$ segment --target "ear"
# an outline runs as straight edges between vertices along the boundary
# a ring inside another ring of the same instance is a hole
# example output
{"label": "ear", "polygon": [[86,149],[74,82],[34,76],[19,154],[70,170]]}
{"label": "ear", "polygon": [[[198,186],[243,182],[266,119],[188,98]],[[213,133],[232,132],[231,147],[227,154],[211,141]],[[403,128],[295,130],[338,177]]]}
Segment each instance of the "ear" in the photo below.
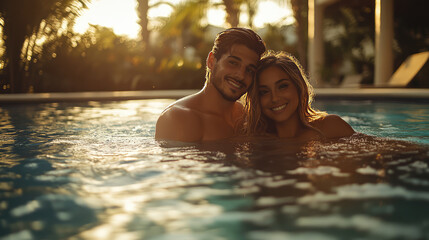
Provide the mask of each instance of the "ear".
{"label": "ear", "polygon": [[211,71],[216,63],[216,59],[213,53],[214,52],[210,52],[208,55],[206,62],[207,66]]}

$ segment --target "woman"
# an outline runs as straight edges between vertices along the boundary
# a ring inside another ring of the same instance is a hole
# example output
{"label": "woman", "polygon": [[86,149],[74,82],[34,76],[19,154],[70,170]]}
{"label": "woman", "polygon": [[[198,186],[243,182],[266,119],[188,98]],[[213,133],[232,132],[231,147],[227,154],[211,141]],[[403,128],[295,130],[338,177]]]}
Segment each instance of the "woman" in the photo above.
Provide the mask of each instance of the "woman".
{"label": "woman", "polygon": [[292,56],[284,52],[275,53],[269,52],[263,56],[258,66],[255,76],[255,82],[247,94],[246,101],[247,120],[245,126],[245,132],[250,135],[273,135],[284,138],[291,138],[304,141],[323,138],[337,138],[351,136],[354,132],[350,125],[338,116],[317,111],[312,109],[311,105],[313,94],[312,88],[299,62]]}

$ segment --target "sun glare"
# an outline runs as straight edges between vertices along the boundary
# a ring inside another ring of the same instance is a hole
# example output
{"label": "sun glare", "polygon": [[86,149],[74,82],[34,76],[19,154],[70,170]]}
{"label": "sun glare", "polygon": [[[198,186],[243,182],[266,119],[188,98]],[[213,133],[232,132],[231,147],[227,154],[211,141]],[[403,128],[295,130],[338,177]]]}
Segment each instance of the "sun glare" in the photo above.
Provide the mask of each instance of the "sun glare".
{"label": "sun glare", "polygon": [[279,4],[273,1],[263,1],[258,4],[258,10],[254,19],[254,26],[258,28],[262,27],[266,24],[273,24],[282,21],[282,24],[286,25],[291,24],[294,22],[293,14],[291,9],[283,4]]}
{"label": "sun glare", "polygon": [[224,10],[219,8],[212,8],[214,9],[209,9],[207,12],[207,20],[209,24],[216,26],[221,26],[225,25],[225,20],[226,14]]}
{"label": "sun glare", "polygon": [[[139,19],[136,10],[137,4],[137,0],[93,0],[88,7],[77,20],[73,30],[79,33],[83,33],[89,28],[89,24],[99,25],[112,28],[116,35],[124,35],[130,38],[138,38],[140,29],[138,22]],[[254,27],[260,28],[269,23],[273,24],[282,21],[284,25],[293,23],[292,13],[289,7],[284,4],[280,4],[274,1],[263,1],[258,3],[257,12],[254,18]],[[225,11],[220,7],[208,9],[207,18],[208,24],[216,26],[225,27]],[[170,6],[166,4],[162,4],[150,9],[148,14],[150,19],[154,20],[157,17],[168,17],[174,9]],[[247,22],[248,16],[244,10],[241,15],[240,20],[244,24]],[[169,0],[173,5],[186,0]]]}
{"label": "sun glare", "polygon": [[140,30],[140,27],[138,23],[138,16],[136,10],[137,3],[136,0],[93,0],[89,5],[87,10],[78,18],[74,27],[74,30],[79,33],[85,32],[88,28],[90,24],[98,25],[112,28],[116,35],[125,35],[131,38],[137,38]]}

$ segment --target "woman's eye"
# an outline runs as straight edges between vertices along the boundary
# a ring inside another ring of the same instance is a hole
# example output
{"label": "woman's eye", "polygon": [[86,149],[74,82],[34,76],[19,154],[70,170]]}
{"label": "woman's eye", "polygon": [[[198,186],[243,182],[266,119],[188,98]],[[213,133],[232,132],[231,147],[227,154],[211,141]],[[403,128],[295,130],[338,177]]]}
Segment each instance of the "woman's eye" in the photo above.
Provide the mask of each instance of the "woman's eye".
{"label": "woman's eye", "polygon": [[280,87],[278,88],[282,89],[286,88],[290,85],[288,84],[282,84],[278,86]]}
{"label": "woman's eye", "polygon": [[268,91],[266,90],[259,90],[259,95],[262,96],[268,93]]}

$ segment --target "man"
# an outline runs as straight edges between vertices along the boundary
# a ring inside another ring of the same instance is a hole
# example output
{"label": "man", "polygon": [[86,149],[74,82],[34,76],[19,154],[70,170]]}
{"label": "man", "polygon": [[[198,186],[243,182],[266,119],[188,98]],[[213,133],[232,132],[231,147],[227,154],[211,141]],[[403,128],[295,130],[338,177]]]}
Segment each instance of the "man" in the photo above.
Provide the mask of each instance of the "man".
{"label": "man", "polygon": [[246,92],[253,81],[253,77],[256,66],[261,56],[266,50],[265,45],[261,38],[253,30],[242,28],[231,28],[219,33],[216,38],[212,50],[208,55],[207,59],[206,82],[202,90],[195,94],[180,99],[165,109],[157,121],[156,128],[155,138],[159,140],[171,140],[187,142],[207,141],[221,139],[230,137],[234,135],[234,131],[242,118],[243,112],[243,106],[236,101]]}

